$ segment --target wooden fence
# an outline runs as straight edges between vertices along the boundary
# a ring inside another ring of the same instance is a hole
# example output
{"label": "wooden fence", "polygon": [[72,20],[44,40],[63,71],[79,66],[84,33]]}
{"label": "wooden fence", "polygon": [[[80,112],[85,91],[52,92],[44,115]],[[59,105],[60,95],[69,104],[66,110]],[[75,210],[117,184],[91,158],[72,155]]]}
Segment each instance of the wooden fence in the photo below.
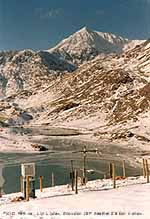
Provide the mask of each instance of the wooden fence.
{"label": "wooden fence", "polygon": [[[117,176],[116,171],[116,167],[115,162],[109,163],[108,173],[106,174],[104,174],[104,178],[108,178],[112,180],[112,188],[116,189],[117,187],[117,180],[120,179],[124,179],[127,177],[126,164],[124,159],[122,162],[122,174],[121,176]],[[79,173],[79,169],[76,169],[72,168],[72,172],[70,174],[70,186],[75,193],[76,194],[78,194],[79,180],[82,176],[80,177]],[[145,179],[145,183],[149,183],[149,171],[148,160],[146,159],[142,159],[142,167],[141,165],[142,170],[142,174]],[[24,177],[20,176],[20,191],[23,192],[23,189],[25,190],[26,194],[26,201],[29,201],[30,181],[30,177],[28,175],[26,178],[26,188],[23,188],[23,182],[23,178]],[[50,178],[50,186],[53,187],[55,186],[55,179],[54,172],[52,172]],[[43,183],[44,177],[42,176],[39,177],[40,192],[43,192]],[[2,193],[1,192],[2,188],[0,188],[0,197],[2,197]],[[84,182],[83,185],[86,186],[85,184],[86,184],[84,180]],[[81,185],[83,181],[83,180],[81,180]],[[140,173],[139,176],[141,175]]]}

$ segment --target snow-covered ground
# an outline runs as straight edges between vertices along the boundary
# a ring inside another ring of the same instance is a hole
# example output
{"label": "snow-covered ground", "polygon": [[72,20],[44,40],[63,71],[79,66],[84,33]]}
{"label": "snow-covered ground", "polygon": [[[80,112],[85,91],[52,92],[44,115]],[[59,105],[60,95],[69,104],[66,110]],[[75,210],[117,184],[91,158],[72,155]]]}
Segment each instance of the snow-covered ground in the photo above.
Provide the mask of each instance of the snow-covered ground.
{"label": "snow-covered ground", "polygon": [[0,134],[0,143],[1,147],[0,148],[0,152],[30,152],[34,151],[34,150],[31,145],[31,143],[28,136],[26,135],[22,135],[10,133],[9,129],[2,129],[1,127]]}
{"label": "snow-covered ground", "polygon": [[117,188],[112,190],[112,180],[108,179],[92,181],[88,182],[86,186],[80,186],[78,195],[73,193],[68,185],[58,186],[51,188],[47,188],[42,191],[44,192],[36,191],[37,199],[32,199],[28,202],[24,201],[13,203],[11,201],[14,197],[22,195],[21,193],[5,195],[0,199],[0,218],[13,219],[30,219],[34,218],[43,219],[62,219],[66,218],[77,219],[93,219],[98,218],[115,219],[119,218],[126,219],[134,218],[133,219],[150,219],[150,208],[149,210],[150,198],[149,194],[150,188],[150,184],[146,184],[146,180],[142,177],[131,177],[124,180],[117,180]]}

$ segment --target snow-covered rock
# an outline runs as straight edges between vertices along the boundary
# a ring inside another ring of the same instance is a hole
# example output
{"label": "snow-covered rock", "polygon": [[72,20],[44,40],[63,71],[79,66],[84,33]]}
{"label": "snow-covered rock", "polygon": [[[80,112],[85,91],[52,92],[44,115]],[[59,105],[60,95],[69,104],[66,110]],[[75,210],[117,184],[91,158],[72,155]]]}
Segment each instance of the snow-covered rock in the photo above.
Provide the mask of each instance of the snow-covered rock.
{"label": "snow-covered rock", "polygon": [[5,96],[5,95],[8,96],[27,89],[28,90],[32,88],[33,87],[42,86],[42,84],[50,82],[52,79],[56,77],[56,75],[66,71],[71,72],[76,69],[75,65],[72,64],[65,60],[63,60],[59,58],[54,54],[50,54],[49,52],[44,51],[34,52],[31,50],[23,50],[25,51],[13,52],[1,52],[0,55],[0,94],[1,98]]}

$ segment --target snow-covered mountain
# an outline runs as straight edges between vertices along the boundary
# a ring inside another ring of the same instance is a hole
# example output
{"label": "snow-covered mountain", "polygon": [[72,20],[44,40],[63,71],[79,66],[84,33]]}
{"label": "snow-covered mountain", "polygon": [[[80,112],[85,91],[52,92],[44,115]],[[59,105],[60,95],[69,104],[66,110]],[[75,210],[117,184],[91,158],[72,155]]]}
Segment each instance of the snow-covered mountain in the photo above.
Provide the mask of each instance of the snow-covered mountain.
{"label": "snow-covered mountain", "polygon": [[[144,139],[148,142],[150,141],[148,137],[144,138],[141,137],[141,126],[142,128],[142,132],[149,133],[149,122],[150,106],[149,92],[150,86],[149,80],[150,68],[149,56],[150,52],[150,43],[148,40],[131,50],[119,55],[118,54],[100,55],[82,65],[72,74],[66,74],[59,76],[45,88],[38,91],[24,102],[24,100],[21,101],[21,105],[29,112],[33,115],[32,124],[38,124],[63,125],[71,127],[86,128],[94,131],[96,136],[113,139],[122,138],[127,139],[134,135],[139,139]],[[131,133],[131,127],[136,127],[133,133]],[[135,135],[134,132],[139,133]]]}
{"label": "snow-covered mountain", "polygon": [[[80,64],[84,62],[92,59],[97,56],[97,55],[102,53],[106,54],[115,53],[121,53],[124,49],[125,45],[128,48],[132,48],[133,43],[132,40],[129,40],[125,38],[118,36],[115,35],[111,33],[106,33],[95,31],[90,30],[85,27],[84,27],[67,38],[63,40],[55,47],[48,50],[50,53],[57,54],[57,56],[61,57],[66,60],[70,61],[76,64]],[[140,42],[136,42],[135,44],[139,43]],[[130,44],[131,46],[128,45]]]}
{"label": "snow-covered mountain", "polygon": [[137,44],[142,42],[138,41],[131,41],[115,35],[110,33],[104,33],[90,30],[85,27],[65,39],[61,42],[55,47],[47,51],[41,51],[35,52],[31,50],[18,51],[0,52],[0,97],[7,96],[22,90],[28,90],[32,87],[40,86],[44,86],[52,80],[59,74],[65,72],[71,72],[77,69],[78,65],[84,63],[89,60],[93,59],[100,54],[107,54],[116,53],[120,54],[124,49],[128,50]]}
{"label": "snow-covered mountain", "polygon": [[21,124],[27,121],[28,123],[37,124],[49,123],[51,125],[62,125],[86,128],[92,130],[97,136],[102,127],[104,133],[112,139],[122,130],[122,136],[127,136],[128,128],[133,125],[140,127],[139,122],[144,123],[146,117],[147,121],[149,117],[150,101],[149,97],[150,55],[150,41],[130,41],[111,34],[106,34],[89,30],[83,28],[51,50],[35,52],[28,50],[17,52],[0,52],[0,78],[1,94],[6,98],[0,101],[0,111],[11,120],[11,124]]}
{"label": "snow-covered mountain", "polygon": [[0,97],[7,96],[23,90],[29,90],[33,87],[40,86],[44,86],[48,83],[59,74],[63,72],[71,72],[75,70],[79,64],[88,60],[92,60],[96,56],[102,53],[108,54],[114,52],[120,53],[125,45],[129,44],[129,40],[118,37],[112,34],[93,31],[91,31],[86,28],[83,28],[68,38],[64,40],[55,47],[47,51],[41,51],[35,52],[31,50],[18,51],[0,52]]}

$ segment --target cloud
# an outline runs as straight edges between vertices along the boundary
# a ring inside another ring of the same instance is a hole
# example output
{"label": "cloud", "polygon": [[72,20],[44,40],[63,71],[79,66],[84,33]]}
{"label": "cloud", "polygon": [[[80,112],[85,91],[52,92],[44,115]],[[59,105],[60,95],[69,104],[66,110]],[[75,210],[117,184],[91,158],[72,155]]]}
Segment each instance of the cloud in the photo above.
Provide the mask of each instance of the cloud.
{"label": "cloud", "polygon": [[51,9],[44,15],[48,18],[53,18],[57,17],[62,14],[63,10],[60,8],[56,8],[58,9]]}
{"label": "cloud", "polygon": [[63,9],[61,8],[57,8],[53,9],[53,8],[45,10],[46,9],[40,8],[36,8],[35,11],[36,16],[38,16],[41,20],[45,19],[49,19],[58,17],[59,16],[63,13]]}

